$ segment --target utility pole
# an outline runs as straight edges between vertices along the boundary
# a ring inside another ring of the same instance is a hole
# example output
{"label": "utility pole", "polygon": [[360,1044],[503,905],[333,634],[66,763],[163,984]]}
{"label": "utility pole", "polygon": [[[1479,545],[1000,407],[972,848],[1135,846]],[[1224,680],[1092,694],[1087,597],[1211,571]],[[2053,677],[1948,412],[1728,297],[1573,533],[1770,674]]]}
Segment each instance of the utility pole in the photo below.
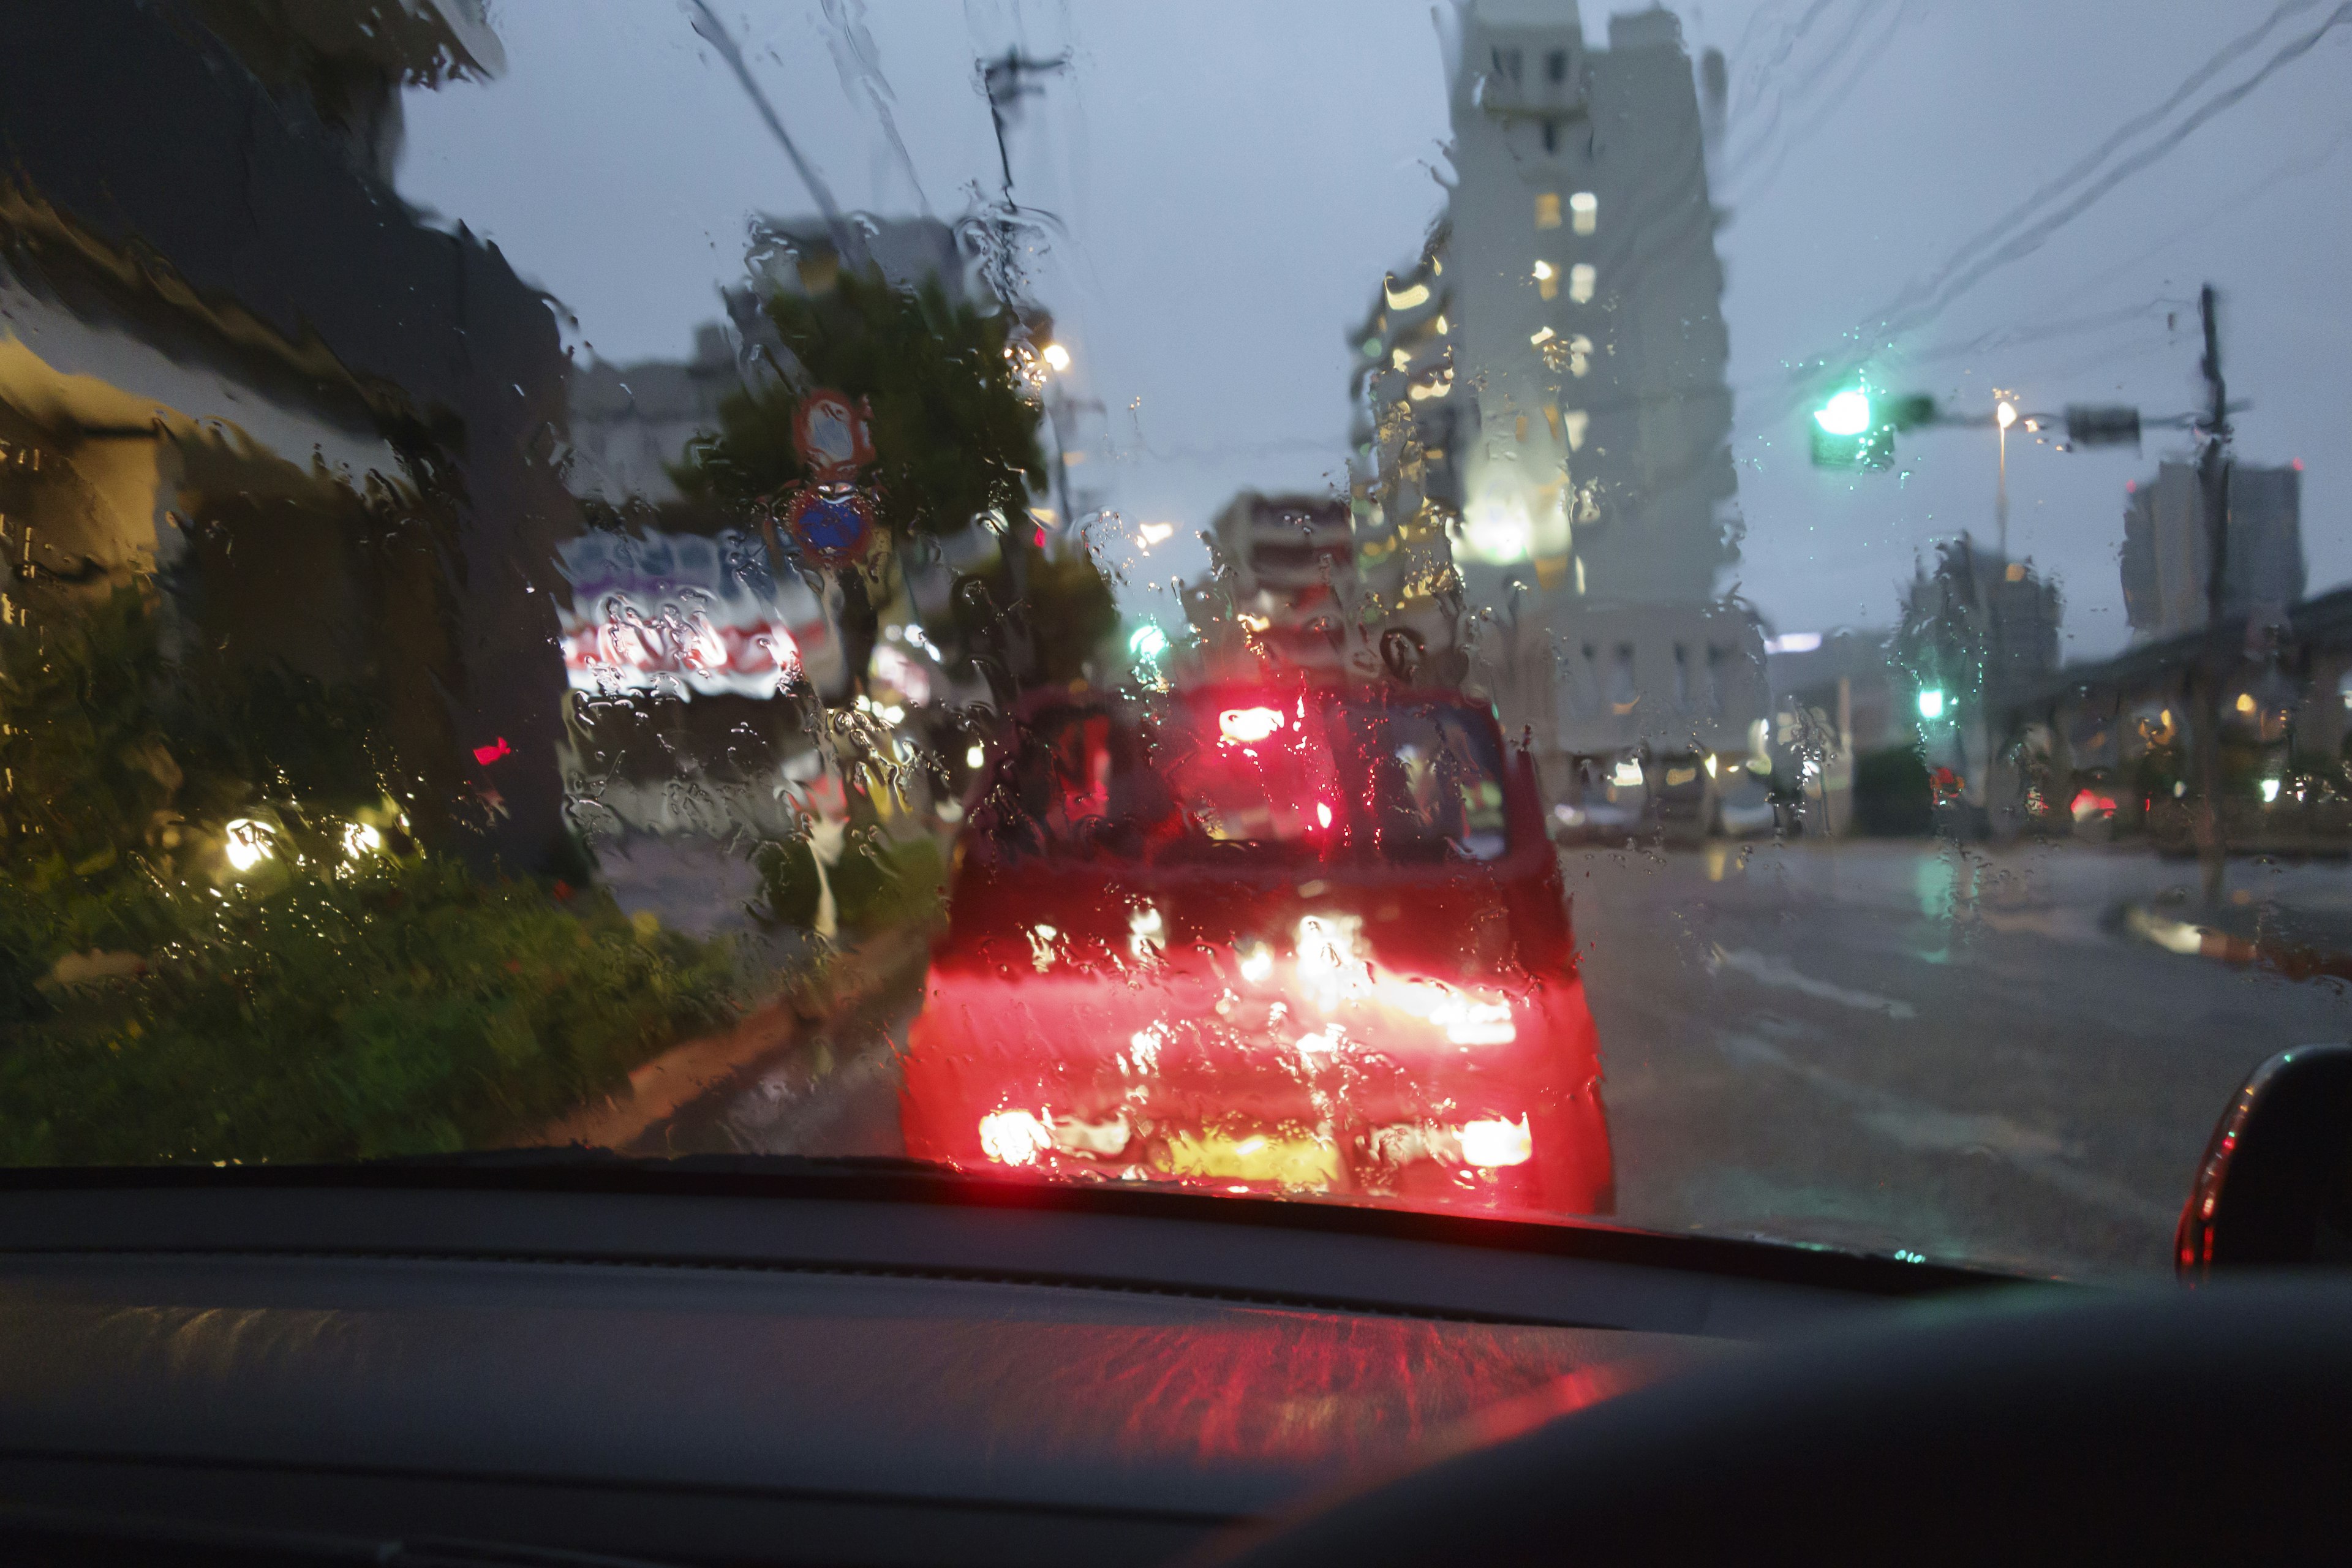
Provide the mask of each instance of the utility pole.
{"label": "utility pole", "polygon": [[2229,520],[2229,445],[2231,436],[2219,339],[2216,290],[2209,282],[2200,292],[2205,353],[2200,364],[2210,395],[2203,423],[2205,440],[2199,462],[2200,497],[2208,545],[2208,619],[2202,657],[2190,675],[2192,764],[2199,797],[2195,818],[2195,838],[2200,855],[2201,895],[2207,906],[2219,905],[2223,889],[2227,855],[2221,789],[2221,727],[2225,686],[2242,652],[2242,636],[2225,624]]}
{"label": "utility pole", "polygon": [[[1000,156],[1002,200],[995,219],[997,255],[992,259],[992,284],[1005,307],[1019,313],[1018,281],[1014,265],[1018,206],[1013,198],[1007,130],[1024,98],[1042,95],[1043,86],[1031,83],[1031,78],[1057,74],[1068,67],[1067,54],[1045,59],[1024,56],[1015,47],[1008,47],[1002,58],[979,61]],[[1011,520],[1003,543],[1008,588],[1017,608],[1008,641],[1013,683],[1024,686],[1035,671],[1034,639],[1027,628],[1030,541],[1034,521],[1025,516]],[[1055,467],[1066,525],[1068,499],[1059,421],[1055,422]]]}

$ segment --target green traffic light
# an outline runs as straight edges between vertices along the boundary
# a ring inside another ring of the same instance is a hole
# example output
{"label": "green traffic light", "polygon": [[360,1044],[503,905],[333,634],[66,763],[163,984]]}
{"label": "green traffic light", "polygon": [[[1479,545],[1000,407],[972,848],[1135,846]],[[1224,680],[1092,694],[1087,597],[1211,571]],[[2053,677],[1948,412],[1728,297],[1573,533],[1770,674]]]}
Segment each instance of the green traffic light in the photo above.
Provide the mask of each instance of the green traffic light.
{"label": "green traffic light", "polygon": [[1854,469],[1883,469],[1893,465],[1895,423],[1875,405],[1865,386],[1857,382],[1834,393],[1812,413],[1811,426],[1811,458],[1816,467]]}
{"label": "green traffic light", "polygon": [[1824,434],[1847,437],[1861,436],[1871,427],[1873,409],[1867,394],[1859,388],[1850,388],[1835,395],[1813,416]]}
{"label": "green traffic light", "polygon": [[1940,718],[1944,713],[1947,700],[1945,692],[1937,689],[1927,689],[1920,691],[1917,700],[1918,710],[1923,719],[1933,720]]}

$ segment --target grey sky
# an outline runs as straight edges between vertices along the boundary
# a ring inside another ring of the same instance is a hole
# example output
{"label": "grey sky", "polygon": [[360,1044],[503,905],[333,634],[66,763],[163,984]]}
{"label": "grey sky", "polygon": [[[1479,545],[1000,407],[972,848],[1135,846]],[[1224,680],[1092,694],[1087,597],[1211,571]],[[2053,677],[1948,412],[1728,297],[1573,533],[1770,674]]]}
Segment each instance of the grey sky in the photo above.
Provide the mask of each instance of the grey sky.
{"label": "grey sky", "polygon": [[[862,79],[818,0],[718,5],[791,132],[845,206],[899,214],[918,205],[878,118],[877,84],[934,213],[952,217],[996,177],[996,151],[971,62],[1011,43],[1075,60],[1015,130],[1017,194],[1067,225],[1033,269],[1037,294],[1055,309],[1085,389],[1110,410],[1110,440],[1089,473],[1129,522],[1175,522],[1180,542],[1121,560],[1139,584],[1198,568],[1187,540],[1235,489],[1325,488],[1346,460],[1348,341],[1384,269],[1407,263],[1442,202],[1446,88],[1428,0],[1288,0],[1176,5],[879,0],[859,8],[881,75]],[[2223,43],[2272,16],[2275,0],[2137,0],[2113,5],[1914,0],[1717,0],[1678,8],[1689,40],[1731,57],[1733,113],[1717,169],[1742,509],[1748,525],[1740,584],[1781,630],[1883,623],[1925,542],[1965,527],[1990,536],[1995,465],[1990,433],[1939,431],[1905,438],[1898,473],[1847,479],[1809,467],[1789,367],[1843,351],[1860,327],[2023,197],[2167,97]],[[2351,21],[2022,255],[1958,294],[1874,360],[1878,379],[1985,406],[1998,384],[2034,408],[2103,398],[2184,412],[2195,399],[2194,293],[2207,277],[2225,289],[2228,363],[2244,458],[2306,461],[2304,521],[2315,589],[2352,578],[2345,439],[2351,413]],[[411,199],[485,234],[577,316],[576,340],[609,360],[680,356],[739,268],[746,216],[814,205],[724,68],[667,0],[509,0],[493,10],[509,67],[497,83],[412,93],[402,186]],[[2012,545],[2059,574],[2073,658],[2110,650],[2126,637],[2116,564],[2123,482],[2151,468],[2158,452],[2063,455],[2011,439]],[[2173,116],[2244,79],[2333,7],[2289,0],[2290,14]],[[1607,4],[1584,6],[1588,38],[1605,45]],[[1137,610],[1170,612],[1134,588]]]}

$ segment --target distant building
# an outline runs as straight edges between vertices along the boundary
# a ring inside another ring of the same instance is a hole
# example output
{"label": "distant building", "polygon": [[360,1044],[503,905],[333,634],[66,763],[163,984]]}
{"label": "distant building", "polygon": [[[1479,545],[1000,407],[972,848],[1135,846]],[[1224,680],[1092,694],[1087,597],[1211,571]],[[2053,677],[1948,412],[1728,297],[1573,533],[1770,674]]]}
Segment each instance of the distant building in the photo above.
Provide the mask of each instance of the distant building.
{"label": "distant building", "polygon": [[1342,681],[1350,674],[1349,627],[1361,591],[1349,504],[1338,498],[1242,492],[1221,510],[1213,526],[1219,569],[1187,595],[1187,609],[1201,634],[1205,674],[1209,679],[1240,679],[1267,668]]}
{"label": "distant building", "polygon": [[1738,557],[1725,332],[1697,86],[1674,16],[1656,9],[1611,19],[1607,51],[1589,51],[1573,0],[1460,0],[1452,88],[1454,184],[1447,211],[1412,271],[1388,278],[1359,337],[1359,515],[1371,538],[1405,544],[1417,528],[1450,534],[1478,651],[1468,682],[1493,694],[1507,729],[1528,733],[1555,778],[1571,758],[1644,747],[1658,751],[1740,750],[1765,708],[1759,632],[1747,610],[1717,601],[1720,576]]}
{"label": "distant building", "polygon": [[1898,691],[1890,672],[1891,637],[1885,632],[1848,629],[1816,637],[1780,637],[1767,642],[1768,678],[1775,704],[1773,740],[1779,741],[1779,731],[1798,727],[1802,719],[1820,713],[1841,751],[1860,755],[1913,741],[1909,691]]}
{"label": "distant building", "polygon": [[569,379],[571,458],[566,479],[574,494],[619,507],[635,500],[658,505],[680,500],[667,469],[683,460],[688,442],[697,435],[717,430],[720,399],[741,385],[740,372],[725,328],[713,321],[697,328],[693,355],[686,361],[652,361],[616,365],[593,358],[573,369]]}
{"label": "distant building", "polygon": [[[2209,619],[2210,547],[2198,465],[2186,459],[2162,462],[2154,478],[2133,484],[2127,491],[2121,569],[2127,612],[2136,641],[2158,640],[2204,626]],[[2232,464],[2228,470],[2228,542],[2224,565],[2225,615],[2231,622],[2259,616],[2275,618],[2304,595],[2307,580],[2300,529],[2300,471],[2294,468]]]}
{"label": "distant building", "polygon": [[2011,561],[1965,536],[1939,543],[1935,566],[1921,565],[1905,591],[1903,624],[1896,652],[1920,686],[1942,691],[1955,707],[1991,690],[1995,695],[2021,690],[2038,683],[2059,667],[2063,602],[2058,589],[2023,562]]}
{"label": "distant building", "polygon": [[1453,83],[1454,188],[1448,249],[1461,375],[1475,380],[1476,411],[1461,459],[1465,555],[1496,568],[1533,561],[1539,586],[1576,597],[1666,605],[1706,603],[1736,556],[1725,509],[1735,494],[1721,289],[1694,73],[1673,16],[1660,9],[1611,18],[1607,52],[1588,51],[1574,4],[1549,0],[1473,0],[1459,11],[1461,53]]}

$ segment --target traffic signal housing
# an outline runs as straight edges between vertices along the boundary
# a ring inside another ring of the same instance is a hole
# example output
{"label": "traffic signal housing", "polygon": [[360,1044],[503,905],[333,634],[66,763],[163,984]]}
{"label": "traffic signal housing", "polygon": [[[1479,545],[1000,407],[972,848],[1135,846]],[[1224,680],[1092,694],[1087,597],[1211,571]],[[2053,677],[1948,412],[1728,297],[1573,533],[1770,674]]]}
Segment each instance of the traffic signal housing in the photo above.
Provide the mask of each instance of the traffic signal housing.
{"label": "traffic signal housing", "polygon": [[1894,463],[1895,433],[1935,421],[1937,411],[1933,397],[1916,395],[1889,399],[1874,399],[1866,385],[1857,383],[1843,386],[1826,398],[1811,414],[1810,424],[1811,461],[1818,467],[1883,471]]}

